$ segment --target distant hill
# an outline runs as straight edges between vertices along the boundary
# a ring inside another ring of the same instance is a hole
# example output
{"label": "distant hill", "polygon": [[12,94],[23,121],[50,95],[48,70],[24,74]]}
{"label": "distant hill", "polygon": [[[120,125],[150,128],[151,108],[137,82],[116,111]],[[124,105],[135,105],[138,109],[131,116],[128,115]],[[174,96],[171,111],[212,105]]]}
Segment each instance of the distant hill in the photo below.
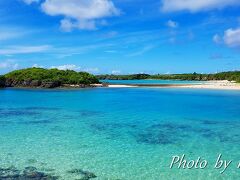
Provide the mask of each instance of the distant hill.
{"label": "distant hill", "polygon": [[34,87],[53,88],[62,86],[79,85],[79,87],[83,87],[90,86],[90,84],[94,84],[99,83],[98,79],[93,75],[86,72],[77,72],[70,70],[47,69],[40,68],[26,68],[28,69],[16,70],[2,76],[0,76],[0,86],[3,87]]}
{"label": "distant hill", "polygon": [[240,71],[232,71],[228,72],[224,72],[213,74],[200,74],[196,73],[188,74],[159,74],[155,75],[143,74],[123,75],[98,75],[97,78],[101,80],[132,80],[147,79],[151,79],[170,80],[195,80],[199,81],[218,80],[224,80],[235,81],[240,83]]}

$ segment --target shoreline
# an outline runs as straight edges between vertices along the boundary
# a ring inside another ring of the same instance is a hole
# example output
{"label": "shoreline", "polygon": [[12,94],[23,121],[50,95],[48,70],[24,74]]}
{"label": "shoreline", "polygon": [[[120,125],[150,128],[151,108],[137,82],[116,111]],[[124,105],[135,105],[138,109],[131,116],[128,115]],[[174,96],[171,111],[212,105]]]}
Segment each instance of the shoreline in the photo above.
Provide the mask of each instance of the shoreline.
{"label": "shoreline", "polygon": [[240,83],[233,82],[226,80],[220,80],[218,81],[207,81],[203,83],[194,85],[186,85],[181,87],[183,88],[187,88],[204,89],[214,89],[231,90],[240,90]]}
{"label": "shoreline", "polygon": [[212,81],[202,81],[201,83],[197,84],[107,84],[105,83],[99,84],[81,85],[65,84],[61,86],[52,88],[46,88],[38,86],[38,87],[17,86],[13,87],[4,87],[0,88],[1,89],[9,88],[24,89],[39,89],[37,90],[46,89],[46,90],[53,89],[78,89],[97,88],[145,88],[180,88],[205,89],[234,90],[240,90],[240,83],[233,82],[226,80],[216,80]]}
{"label": "shoreline", "polygon": [[106,87],[106,85],[99,83],[101,84],[87,84],[89,85],[81,84],[64,84],[59,86],[53,87],[36,86],[8,86],[0,87],[0,89],[12,88],[19,89],[38,89],[42,90],[41,89],[45,90],[54,89],[82,89],[91,88],[102,87]]}
{"label": "shoreline", "polygon": [[240,90],[240,84],[235,82],[232,82],[225,80],[214,81],[216,80],[212,81],[205,81],[199,84],[111,84],[107,85],[107,87],[114,88],[130,88],[135,87],[133,88],[142,87],[161,88],[184,88],[203,89],[210,89],[235,90]]}

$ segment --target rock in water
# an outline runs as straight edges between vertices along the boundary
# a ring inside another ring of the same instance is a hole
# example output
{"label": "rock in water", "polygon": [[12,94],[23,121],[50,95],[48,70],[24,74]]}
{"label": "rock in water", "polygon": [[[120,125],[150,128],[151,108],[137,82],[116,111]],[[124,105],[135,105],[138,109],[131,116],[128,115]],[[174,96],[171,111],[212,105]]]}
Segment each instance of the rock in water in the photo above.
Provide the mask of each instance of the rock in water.
{"label": "rock in water", "polygon": [[36,168],[34,167],[26,167],[24,171],[23,170],[23,175],[27,178],[34,178],[37,179],[35,178],[40,179],[47,176],[43,173],[42,172],[38,172]]}
{"label": "rock in water", "polygon": [[37,171],[37,168],[33,167],[27,167],[22,171],[18,170],[14,167],[9,167],[11,168],[0,168],[0,180],[57,180],[58,178],[59,177],[49,175],[42,172]]}
{"label": "rock in water", "polygon": [[93,173],[88,171],[85,171],[81,169],[74,169],[66,172],[73,174],[78,174],[82,176],[84,176],[78,180],[87,180],[98,177]]}
{"label": "rock in water", "polygon": [[18,170],[14,167],[10,167],[8,168],[0,168],[0,179],[7,179],[5,180],[12,179],[17,179],[20,175],[20,171]]}

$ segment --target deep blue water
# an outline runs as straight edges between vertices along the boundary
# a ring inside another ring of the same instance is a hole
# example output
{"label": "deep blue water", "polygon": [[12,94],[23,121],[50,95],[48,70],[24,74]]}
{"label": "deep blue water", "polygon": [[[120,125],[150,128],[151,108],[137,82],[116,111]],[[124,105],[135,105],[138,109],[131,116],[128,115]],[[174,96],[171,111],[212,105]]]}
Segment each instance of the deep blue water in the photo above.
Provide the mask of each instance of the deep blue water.
{"label": "deep blue water", "polygon": [[[92,172],[100,179],[150,180],[165,179],[239,179],[239,170],[234,166],[230,167],[222,176],[219,171],[211,167],[220,152],[224,158],[237,163],[240,158],[239,146],[240,136],[239,132],[240,124],[240,91],[235,91],[164,88],[94,88],[92,89],[60,90],[0,89],[0,167],[14,166],[20,169],[29,166],[33,166],[43,171],[48,171],[67,180],[82,178],[77,174],[71,174],[67,171],[74,169],[80,169]],[[176,168],[169,169],[172,156],[186,154],[187,159],[195,159],[199,156],[209,161],[209,167],[203,170],[180,170]]]}

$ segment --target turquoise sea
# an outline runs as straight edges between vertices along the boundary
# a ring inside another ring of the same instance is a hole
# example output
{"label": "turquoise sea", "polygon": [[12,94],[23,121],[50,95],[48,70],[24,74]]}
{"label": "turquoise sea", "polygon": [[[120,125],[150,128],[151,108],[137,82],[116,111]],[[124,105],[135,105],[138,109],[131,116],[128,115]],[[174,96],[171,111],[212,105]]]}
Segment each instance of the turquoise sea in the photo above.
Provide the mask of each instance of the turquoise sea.
{"label": "turquoise sea", "polygon": [[[201,180],[228,179],[239,179],[240,173],[237,164],[240,159],[240,91],[235,91],[164,88],[94,88],[90,89],[77,89],[71,90],[57,89],[53,90],[23,89],[0,89],[0,168],[5,168],[13,166],[20,170],[30,166],[36,167],[40,171],[55,175],[65,180],[86,179],[92,179],[82,173],[87,171],[96,174],[96,180],[148,180],[197,179]],[[185,169],[169,168],[172,156],[186,154],[186,159],[196,159],[200,157],[207,160],[209,164],[205,169]],[[219,169],[212,168],[219,153],[226,160],[233,160],[232,165],[221,175]]]}

